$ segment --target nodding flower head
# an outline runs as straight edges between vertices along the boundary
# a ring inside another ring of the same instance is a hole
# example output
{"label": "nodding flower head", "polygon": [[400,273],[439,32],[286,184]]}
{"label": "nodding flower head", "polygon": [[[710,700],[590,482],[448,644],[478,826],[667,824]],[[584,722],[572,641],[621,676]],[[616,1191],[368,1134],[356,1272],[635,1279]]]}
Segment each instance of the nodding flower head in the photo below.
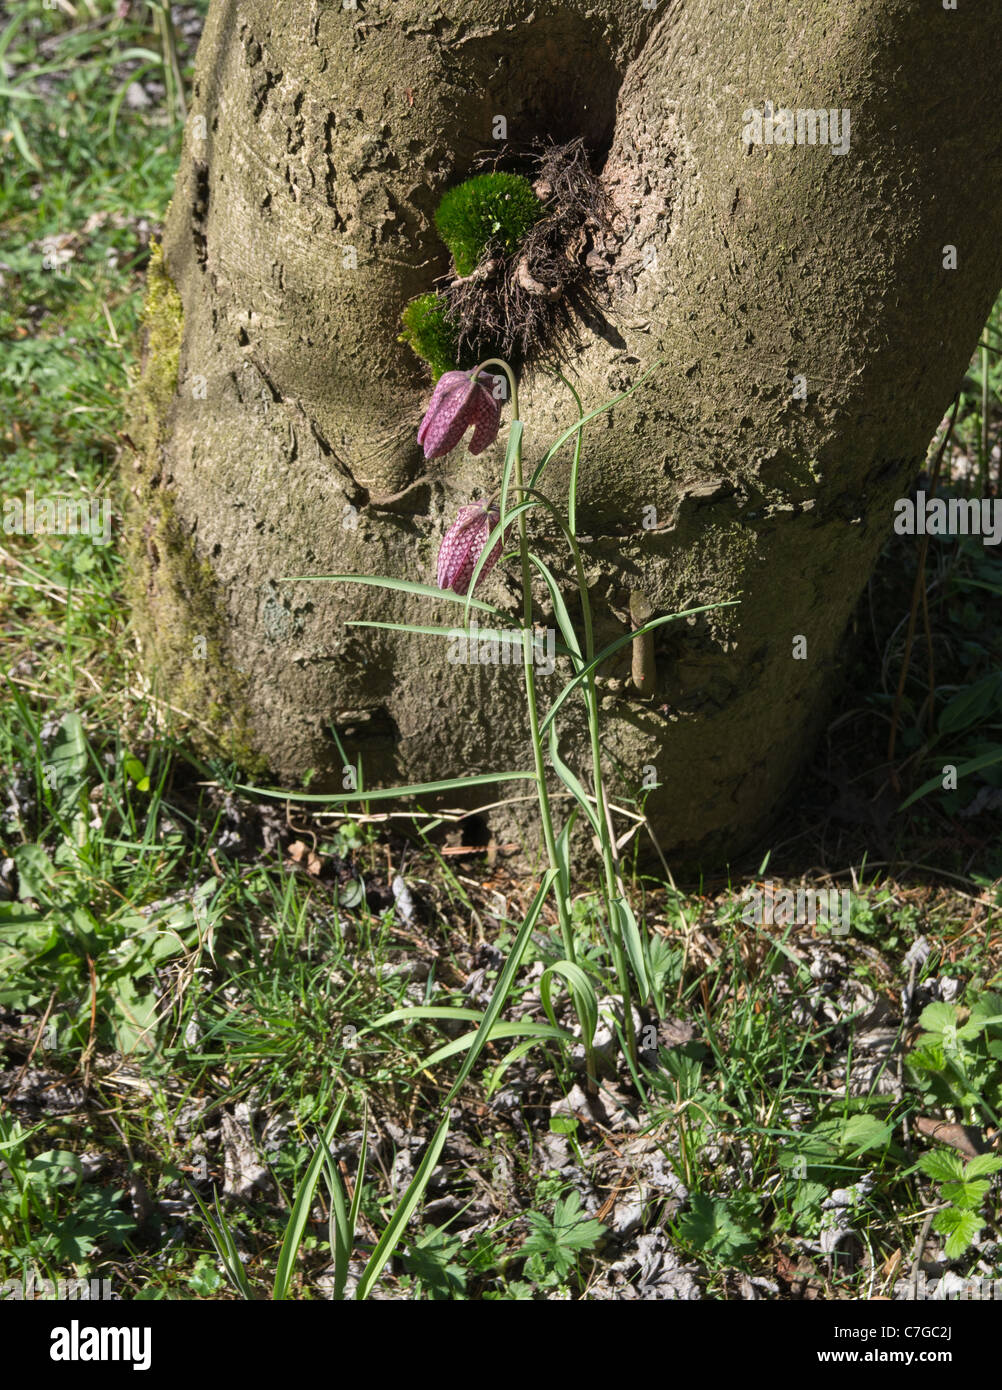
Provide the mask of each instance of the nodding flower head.
{"label": "nodding flower head", "polygon": [[493,378],[486,372],[480,372],[474,381],[468,373],[456,370],[444,373],[437,382],[429,405],[419,429],[417,439],[423,447],[426,461],[443,456],[455,449],[470,426],[475,427],[468,451],[473,455],[481,453],[497,436],[500,426],[500,403],[493,394]]}
{"label": "nodding flower head", "polygon": [[[460,507],[457,519],[444,536],[439,552],[437,566],[437,583],[439,588],[452,590],[461,595],[467,595],[474,568],[485,546],[491,531],[501,518],[498,508],[482,502]],[[478,577],[478,584],[496,564],[503,547],[506,537],[498,539],[485,561]]]}

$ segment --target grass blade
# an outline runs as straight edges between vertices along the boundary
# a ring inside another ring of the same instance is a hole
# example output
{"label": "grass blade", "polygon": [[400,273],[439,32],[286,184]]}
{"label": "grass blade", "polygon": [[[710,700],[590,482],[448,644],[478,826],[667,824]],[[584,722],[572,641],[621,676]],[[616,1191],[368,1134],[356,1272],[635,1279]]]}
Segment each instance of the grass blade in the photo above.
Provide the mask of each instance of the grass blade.
{"label": "grass blade", "polygon": [[[529,1023],[517,1021],[502,1021],[495,1023],[486,1041],[491,1042],[510,1037],[528,1037],[534,1039],[550,1039],[565,1043],[574,1041],[573,1035],[555,1025]],[[481,1036],[479,1030],[448,1042],[424,1060],[415,1069],[415,1074],[467,1049]]]}
{"label": "grass blade", "polygon": [[506,1001],[526,947],[534,929],[543,905],[556,876],[556,870],[550,869],[545,876],[511,948],[480,1026],[452,1087],[443,1102],[446,1114],[402,1200],[370,1257],[356,1293],[357,1300],[365,1299],[403,1234],[411,1215],[420,1201],[443,1148],[449,1129],[448,1108],[473,1068]]}
{"label": "grass blade", "polygon": [[271,1299],[275,1301],[284,1301],[288,1299],[295,1263],[309,1217],[317,1184],[325,1162],[329,1157],[329,1143],[335,1132],[347,1099],[344,1095],[327,1126],[314,1153],[304,1178],[300,1185],[290,1213],[280,1252]]}
{"label": "grass blade", "polygon": [[393,799],[406,796],[425,795],[506,781],[521,780],[535,781],[535,773],[531,771],[480,774],[394,788],[358,790],[342,794],[309,794],[286,790],[261,787],[249,784],[234,784],[236,789],[268,797],[305,803],[338,804]]}

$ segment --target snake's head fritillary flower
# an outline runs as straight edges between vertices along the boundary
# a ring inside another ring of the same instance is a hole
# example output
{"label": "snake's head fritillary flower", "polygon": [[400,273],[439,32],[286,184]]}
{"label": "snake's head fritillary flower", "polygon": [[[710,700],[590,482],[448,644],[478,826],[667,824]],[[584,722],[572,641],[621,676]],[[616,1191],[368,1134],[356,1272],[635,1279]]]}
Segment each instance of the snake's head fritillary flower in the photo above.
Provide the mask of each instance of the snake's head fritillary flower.
{"label": "snake's head fritillary flower", "polygon": [[[491,531],[501,518],[499,508],[481,502],[461,507],[457,518],[444,537],[439,551],[437,567],[437,581],[439,588],[452,590],[461,595],[467,595],[474,568],[485,546]],[[497,562],[502,550],[505,538],[498,539],[485,561],[478,577],[478,583],[485,577]]]}
{"label": "snake's head fritillary flower", "polygon": [[444,373],[438,381],[417,435],[418,443],[423,446],[426,461],[443,456],[454,450],[472,424],[474,431],[468,451],[473,455],[481,453],[497,436],[500,426],[500,403],[493,394],[493,377],[482,371],[474,381],[468,373],[456,370]]}

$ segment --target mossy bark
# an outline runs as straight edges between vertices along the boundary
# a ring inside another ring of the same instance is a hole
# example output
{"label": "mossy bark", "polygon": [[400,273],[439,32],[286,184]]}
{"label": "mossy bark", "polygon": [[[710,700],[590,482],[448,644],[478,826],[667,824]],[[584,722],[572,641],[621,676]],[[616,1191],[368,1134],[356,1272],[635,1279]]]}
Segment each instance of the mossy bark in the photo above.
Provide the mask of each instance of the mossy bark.
{"label": "mossy bark", "polygon": [[[214,0],[201,46],[185,148],[164,240],[166,272],[183,308],[150,354],[138,494],[146,525],[163,529],[168,545],[133,545],[134,587],[148,658],[214,740],[264,761],[282,784],[342,787],[334,727],[373,785],[529,766],[517,667],[449,665],[445,643],[345,626],[350,619],[454,622],[454,611],[372,588],[282,582],[288,576],[356,572],[430,581],[439,540],[461,505],[499,481],[503,442],[475,460],[463,450],[426,468],[414,440],[429,384],[399,336],[401,308],[448,268],[431,219],[442,192],[465,176],[504,115],[511,140],[582,135],[604,156],[603,182],[628,225],[619,261],[628,278],[605,323],[584,331],[570,371],[587,411],[664,359],[655,377],[587,431],[578,506],[601,643],[626,630],[639,604],[660,613],[736,598],[741,604],[659,631],[652,696],[637,695],[627,647],[603,702],[605,747],[619,797],[638,796],[657,770],[646,808],[661,841],[680,861],[737,850],[760,830],[797,774],[824,712],[847,622],[891,525],[893,500],[907,487],[960,380],[1002,277],[1002,110],[995,99],[1002,16],[998,6],[918,7],[906,0],[819,0],[795,13],[777,0],[691,0],[666,7],[584,0],[542,7],[527,0],[377,0],[282,7],[259,0]],[[851,149],[745,144],[745,110],[774,106],[850,109]],[[575,414],[564,387],[538,376],[523,393],[529,465]],[[482,592],[514,615],[520,607],[516,573],[494,572]],[[523,802],[493,809],[490,826],[503,839],[532,825]],[[564,756],[589,765],[579,709],[562,723]],[[216,660],[192,660],[193,635],[215,642]],[[568,472],[565,459],[548,478],[558,494]],[[957,270],[943,268],[947,245],[957,247]],[[539,544],[559,567],[558,543]]]}

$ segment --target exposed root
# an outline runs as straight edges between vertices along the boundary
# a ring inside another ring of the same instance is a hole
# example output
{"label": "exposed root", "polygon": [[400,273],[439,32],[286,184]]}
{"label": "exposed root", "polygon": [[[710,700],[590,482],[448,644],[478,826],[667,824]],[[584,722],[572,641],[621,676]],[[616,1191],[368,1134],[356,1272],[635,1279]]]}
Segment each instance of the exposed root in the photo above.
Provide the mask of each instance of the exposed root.
{"label": "exposed root", "polygon": [[622,231],[600,181],[592,169],[583,139],[566,144],[541,146],[531,155],[533,188],[544,203],[544,212],[513,255],[503,255],[489,246],[481,262],[469,276],[450,279],[442,288],[447,304],[446,315],[457,331],[462,363],[499,354],[524,371],[565,360],[577,340],[579,322],[593,322],[600,305],[609,299],[609,278]]}

